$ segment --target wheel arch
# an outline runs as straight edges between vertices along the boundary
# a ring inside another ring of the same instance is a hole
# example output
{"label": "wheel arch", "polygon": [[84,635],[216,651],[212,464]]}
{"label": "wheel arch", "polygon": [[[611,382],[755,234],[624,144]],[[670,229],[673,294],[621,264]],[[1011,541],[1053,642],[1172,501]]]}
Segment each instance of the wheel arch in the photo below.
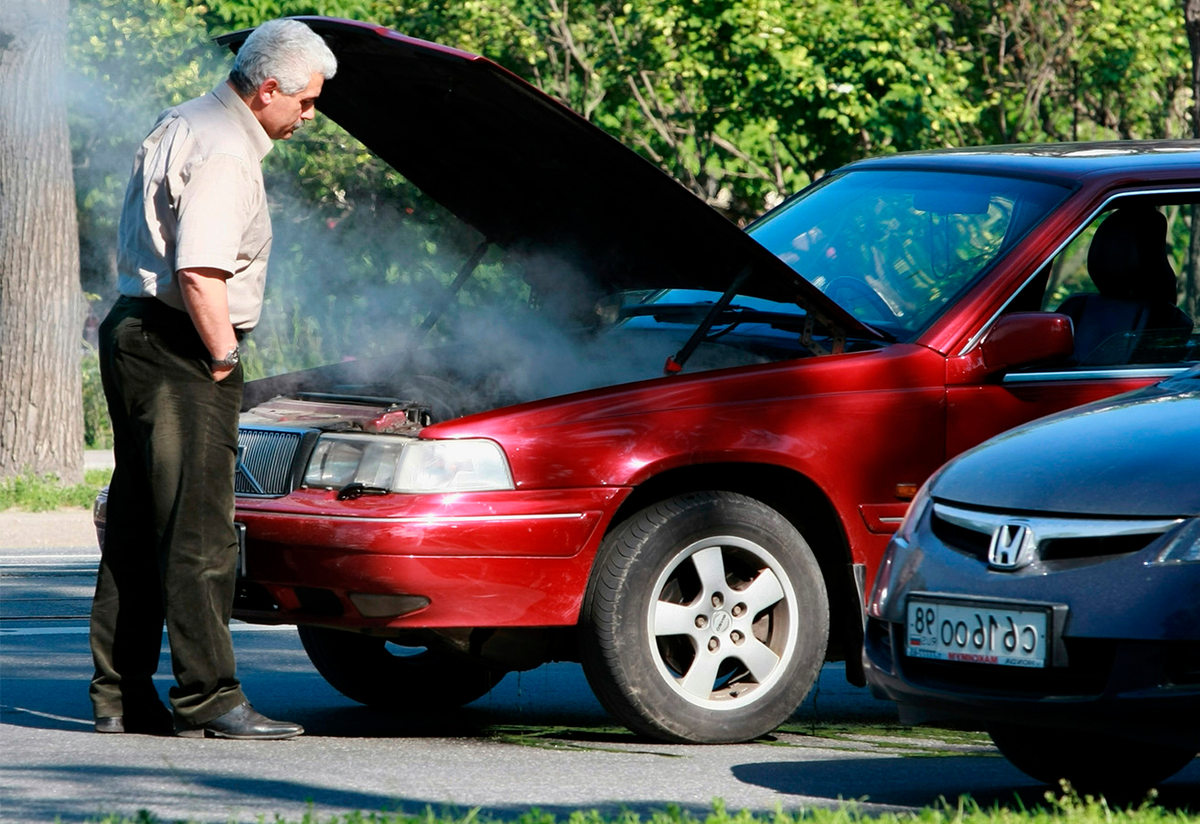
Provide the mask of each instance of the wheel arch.
{"label": "wheel arch", "polygon": [[676,495],[707,490],[739,493],[758,500],[780,513],[805,537],[813,551],[824,577],[830,605],[830,631],[828,660],[846,660],[847,679],[859,686],[864,684],[861,661],[863,603],[859,585],[856,580],[846,533],[833,505],[822,489],[804,474],[776,465],[752,463],[726,463],[685,466],[665,471],[640,484],[622,503],[608,526],[606,534],[646,507]]}

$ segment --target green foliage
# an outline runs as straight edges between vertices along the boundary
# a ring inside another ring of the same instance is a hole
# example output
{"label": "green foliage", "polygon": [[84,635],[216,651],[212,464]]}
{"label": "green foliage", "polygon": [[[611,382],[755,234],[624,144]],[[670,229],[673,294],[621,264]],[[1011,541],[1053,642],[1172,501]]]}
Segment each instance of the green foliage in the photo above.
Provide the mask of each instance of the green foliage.
{"label": "green foliage", "polygon": [[208,40],[201,9],[180,0],[75,0],[71,3],[69,25],[69,54],[72,66],[69,111],[81,245],[81,276],[85,291],[110,295],[115,285],[115,239],[121,201],[135,150],[161,110],[210,89],[218,80],[223,56]]}
{"label": "green foliage", "polygon": [[38,476],[28,474],[0,480],[0,511],[15,508],[36,512],[53,510],[65,507],[79,507],[90,508],[100,489],[110,481],[111,470],[87,470],[83,484],[63,485],[57,477],[52,475]]}
{"label": "green foliage", "polygon": [[597,123],[735,219],[743,222],[827,170],[867,154],[962,142],[966,126],[978,120],[979,106],[964,97],[968,64],[957,50],[942,48],[951,21],[943,3],[932,0],[885,0],[867,5],[835,0],[721,0],[565,3],[518,0],[427,0],[406,6],[391,23],[403,31],[489,56]]}
{"label": "green foliage", "polygon": [[91,449],[106,449],[112,447],[112,427],[101,382],[98,356],[95,348],[85,342],[85,352],[81,360],[84,422],[85,447]]}
{"label": "green foliage", "polygon": [[979,143],[1178,137],[1188,135],[1185,118],[1189,101],[1191,63],[1181,7],[1177,0],[1149,0],[1137,3],[1104,3],[1091,0],[1049,0],[1037,3],[995,3],[990,0],[967,0],[955,4],[954,32],[957,46],[973,55],[969,88],[970,97],[984,107]]}
{"label": "green foliage", "polygon": [[264,21],[281,17],[303,15],[315,15],[367,21],[374,21],[381,9],[387,8],[390,4],[377,0],[206,0],[204,6],[208,11],[207,25],[216,33],[253,27]]}

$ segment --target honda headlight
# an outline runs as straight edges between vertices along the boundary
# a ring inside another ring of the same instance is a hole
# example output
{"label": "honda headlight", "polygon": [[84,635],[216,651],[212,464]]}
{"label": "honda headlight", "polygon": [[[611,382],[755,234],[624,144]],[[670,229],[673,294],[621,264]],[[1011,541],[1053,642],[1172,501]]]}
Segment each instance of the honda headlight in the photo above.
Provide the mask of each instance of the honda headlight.
{"label": "honda headlight", "polygon": [[320,436],[306,471],[304,482],[309,487],[361,490],[362,494],[389,492],[421,493],[505,490],[515,488],[503,449],[493,441],[480,439],[446,440],[424,440],[389,436],[343,433],[325,433]]}
{"label": "honda headlight", "polygon": [[1156,563],[1200,562],[1200,518],[1194,518],[1186,521],[1169,536],[1166,546],[1161,550],[1156,558]]}

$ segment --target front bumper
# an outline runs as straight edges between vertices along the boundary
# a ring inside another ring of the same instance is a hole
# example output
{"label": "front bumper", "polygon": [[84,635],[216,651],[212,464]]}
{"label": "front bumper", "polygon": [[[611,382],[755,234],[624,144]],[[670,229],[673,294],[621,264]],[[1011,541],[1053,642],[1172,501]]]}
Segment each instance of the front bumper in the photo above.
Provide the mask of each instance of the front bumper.
{"label": "front bumper", "polygon": [[[1200,564],[1152,564],[1160,548],[1158,540],[1139,552],[1042,564],[1017,572],[993,572],[982,559],[943,544],[930,529],[926,515],[911,546],[898,538],[891,544],[889,561],[880,568],[888,595],[866,626],[863,655],[866,679],[874,696],[897,702],[902,723],[949,723],[982,726],[995,722],[1071,730],[1087,730],[1200,750]],[[1043,669],[912,658],[906,654],[905,616],[908,597],[916,592],[1059,605],[1064,621],[1056,631],[1062,652]]]}
{"label": "front bumper", "polygon": [[245,526],[244,575],[240,578],[233,616],[254,623],[294,623],[377,630],[410,628],[560,626],[576,624],[592,561],[606,524],[627,490],[603,488],[535,492],[515,491],[447,495],[391,496],[340,501],[327,491],[301,489],[282,499],[239,498],[236,519]]}

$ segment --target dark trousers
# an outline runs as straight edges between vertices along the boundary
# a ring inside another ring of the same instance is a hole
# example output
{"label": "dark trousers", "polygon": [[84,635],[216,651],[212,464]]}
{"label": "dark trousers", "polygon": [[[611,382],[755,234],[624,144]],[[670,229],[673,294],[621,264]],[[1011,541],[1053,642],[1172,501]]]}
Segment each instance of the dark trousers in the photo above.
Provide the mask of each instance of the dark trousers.
{"label": "dark trousers", "polygon": [[106,532],[92,610],[90,638],[95,668],[90,690],[95,717],[138,715],[159,700],[151,679],[157,668],[165,620],[176,684],[168,693],[176,717],[188,725],[202,725],[245,701],[238,679],[229,628],[237,561],[237,538],[234,528],[234,478],[243,377],[240,367],[220,383],[212,379],[208,354],[188,316],[154,299],[120,298],[100,327],[101,376],[113,426],[115,467],[108,495]]}

